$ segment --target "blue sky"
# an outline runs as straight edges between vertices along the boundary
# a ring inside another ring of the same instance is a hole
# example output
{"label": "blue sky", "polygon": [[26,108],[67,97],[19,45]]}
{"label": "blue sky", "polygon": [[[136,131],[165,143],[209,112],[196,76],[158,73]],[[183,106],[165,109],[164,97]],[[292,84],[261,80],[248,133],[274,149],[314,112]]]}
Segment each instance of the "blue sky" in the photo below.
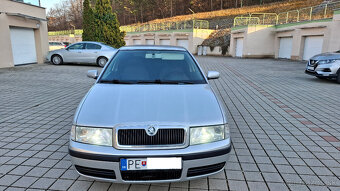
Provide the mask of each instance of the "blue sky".
{"label": "blue sky", "polygon": [[54,5],[62,1],[63,0],[41,0],[41,6],[46,8],[46,12],[48,12],[51,7],[54,7]]}

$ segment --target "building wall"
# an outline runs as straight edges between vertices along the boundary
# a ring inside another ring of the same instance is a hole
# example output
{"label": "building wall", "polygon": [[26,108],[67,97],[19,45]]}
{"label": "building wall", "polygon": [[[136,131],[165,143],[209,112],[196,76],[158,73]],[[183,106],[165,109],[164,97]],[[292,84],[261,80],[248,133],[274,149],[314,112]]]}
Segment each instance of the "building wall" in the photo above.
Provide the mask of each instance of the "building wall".
{"label": "building wall", "polygon": [[242,57],[252,58],[269,57],[274,57],[275,54],[274,49],[274,41],[275,35],[274,30],[276,29],[272,26],[262,25],[253,25],[237,30],[232,31],[231,40],[230,51],[230,55],[235,56],[236,56],[236,42],[237,38],[243,38],[243,53]]}
{"label": "building wall", "polygon": [[271,26],[256,25],[238,28],[234,28],[231,33],[231,38],[230,53],[232,56],[236,56],[235,50],[237,38],[243,38],[243,57],[253,57],[257,58],[272,57],[278,58],[279,54],[280,38],[285,37],[292,37],[293,39],[291,59],[296,60],[302,60],[303,58],[305,41],[306,37],[315,36],[322,36],[323,38],[322,52],[332,52],[340,50],[340,11],[335,11],[333,19],[328,19],[316,21],[296,23],[292,23],[283,25]]}
{"label": "building wall", "polygon": [[194,29],[193,32],[193,38],[192,49],[189,51],[193,54],[197,54],[198,52],[198,46],[202,44],[204,40],[208,38],[213,31],[214,33],[214,30],[208,29]]}
{"label": "building wall", "polygon": [[191,53],[193,50],[193,31],[191,30],[177,30],[173,31],[159,31],[153,32],[133,33],[127,33],[127,34],[124,39],[127,45],[134,45],[134,41],[136,40],[140,40],[142,45],[146,45],[146,40],[150,39],[154,40],[155,45],[160,45],[161,40],[168,40],[170,41],[170,45],[175,46],[177,45],[177,40],[181,39],[182,40],[188,40],[188,49]]}
{"label": "building wall", "polygon": [[0,0],[0,43],[2,47],[0,53],[0,68],[9,67],[14,67],[12,48],[10,37],[10,27],[15,27],[30,28],[34,30],[35,42],[36,46],[37,58],[38,63],[43,63],[46,56],[48,52],[48,44],[47,21],[41,21],[23,17],[11,15],[8,14],[15,14],[19,13],[25,15],[42,19],[46,20],[46,15],[45,8],[40,7],[12,1],[10,0]]}
{"label": "building wall", "polygon": [[160,45],[160,40],[162,39],[166,40],[170,40],[170,45],[175,46],[177,46],[177,40],[188,40],[188,49],[191,53],[196,54],[197,54],[197,47],[202,44],[202,42],[215,30],[203,29],[194,29],[192,30],[187,30],[165,31],[148,32],[140,33],[129,33],[125,36],[125,40],[127,45],[133,45],[134,40],[141,40],[141,44],[146,44],[146,40],[149,39],[154,39],[155,45]]}

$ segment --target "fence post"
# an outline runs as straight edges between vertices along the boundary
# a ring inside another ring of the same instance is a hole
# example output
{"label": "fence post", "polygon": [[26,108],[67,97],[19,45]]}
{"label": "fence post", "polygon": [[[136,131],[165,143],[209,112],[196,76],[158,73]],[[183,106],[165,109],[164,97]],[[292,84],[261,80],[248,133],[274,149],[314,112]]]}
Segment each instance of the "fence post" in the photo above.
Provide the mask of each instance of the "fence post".
{"label": "fence post", "polygon": [[300,17],[299,19],[300,15],[300,11],[298,10],[297,9],[298,14],[297,18],[297,22],[300,22]]}
{"label": "fence post", "polygon": [[326,18],[327,11],[328,5],[328,4],[325,5],[324,18]]}
{"label": "fence post", "polygon": [[310,22],[312,19],[312,15],[313,7],[311,7],[310,14]]}
{"label": "fence post", "polygon": [[287,12],[286,19],[286,25],[288,22],[289,12]]}
{"label": "fence post", "polygon": [[264,25],[265,21],[265,16],[266,16],[265,12],[263,16],[263,20],[262,24]]}
{"label": "fence post", "polygon": [[278,25],[279,15],[278,13],[276,16],[276,25]]}

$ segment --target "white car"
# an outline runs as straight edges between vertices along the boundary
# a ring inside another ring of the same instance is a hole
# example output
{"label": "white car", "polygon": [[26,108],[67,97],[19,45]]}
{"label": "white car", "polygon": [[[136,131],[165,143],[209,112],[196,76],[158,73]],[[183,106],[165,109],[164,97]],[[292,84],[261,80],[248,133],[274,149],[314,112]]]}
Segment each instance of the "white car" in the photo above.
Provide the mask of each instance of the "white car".
{"label": "white car", "polygon": [[62,42],[49,42],[49,51],[51,51],[65,48],[67,46]]}
{"label": "white car", "polygon": [[325,53],[317,55],[316,55],[309,60],[306,67],[305,73],[311,75],[315,76],[321,79],[335,79],[339,84],[340,82],[340,51],[338,51],[334,53]]}
{"label": "white car", "polygon": [[80,42],[72,44],[65,48],[57,50],[51,51],[49,52],[47,56],[47,60],[53,64],[58,65],[65,63],[85,63],[96,64],[100,66],[100,67],[104,67],[108,60],[112,58],[113,55],[117,52],[116,49],[102,43],[98,42],[84,41],[85,42]]}

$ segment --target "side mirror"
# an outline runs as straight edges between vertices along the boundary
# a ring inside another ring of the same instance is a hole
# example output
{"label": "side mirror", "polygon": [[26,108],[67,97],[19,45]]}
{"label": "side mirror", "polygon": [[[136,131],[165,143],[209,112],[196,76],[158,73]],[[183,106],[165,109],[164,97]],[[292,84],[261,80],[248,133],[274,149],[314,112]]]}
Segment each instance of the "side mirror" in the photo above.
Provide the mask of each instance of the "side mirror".
{"label": "side mirror", "polygon": [[208,72],[207,76],[208,80],[213,79],[218,79],[220,75],[219,72],[215,71],[208,71]]}
{"label": "side mirror", "polygon": [[98,77],[98,71],[96,70],[89,70],[87,74],[88,77],[90,78],[97,79]]}

